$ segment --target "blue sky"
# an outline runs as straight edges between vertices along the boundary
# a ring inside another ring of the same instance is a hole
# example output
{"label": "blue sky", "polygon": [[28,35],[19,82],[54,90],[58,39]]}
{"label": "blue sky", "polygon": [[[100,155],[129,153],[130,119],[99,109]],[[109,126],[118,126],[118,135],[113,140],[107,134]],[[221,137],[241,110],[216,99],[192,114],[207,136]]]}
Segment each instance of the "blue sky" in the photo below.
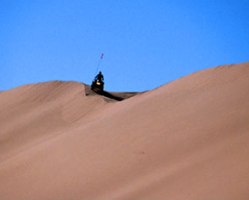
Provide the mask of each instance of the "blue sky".
{"label": "blue sky", "polygon": [[5,90],[25,84],[54,80],[73,80],[90,84],[95,75],[101,53],[105,54],[99,68],[105,76],[105,89],[111,91],[138,91],[149,90],[199,70],[220,65],[245,62],[249,61],[249,0],[244,0],[0,0],[0,90]]}

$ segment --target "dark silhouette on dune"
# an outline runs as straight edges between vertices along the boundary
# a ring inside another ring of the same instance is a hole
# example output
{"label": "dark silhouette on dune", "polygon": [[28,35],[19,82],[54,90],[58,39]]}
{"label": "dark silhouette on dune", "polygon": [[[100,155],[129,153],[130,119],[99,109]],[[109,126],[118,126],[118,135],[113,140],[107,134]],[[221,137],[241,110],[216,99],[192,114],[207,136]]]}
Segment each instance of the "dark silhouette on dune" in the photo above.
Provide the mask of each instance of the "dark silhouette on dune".
{"label": "dark silhouette on dune", "polygon": [[92,91],[89,90],[89,88],[86,88],[86,92],[85,90],[86,95],[93,95],[95,93],[117,101],[121,101],[134,95],[138,93],[134,92],[126,93],[111,93],[104,90],[104,77],[101,71],[95,76],[95,77],[93,81],[92,80],[91,89]]}

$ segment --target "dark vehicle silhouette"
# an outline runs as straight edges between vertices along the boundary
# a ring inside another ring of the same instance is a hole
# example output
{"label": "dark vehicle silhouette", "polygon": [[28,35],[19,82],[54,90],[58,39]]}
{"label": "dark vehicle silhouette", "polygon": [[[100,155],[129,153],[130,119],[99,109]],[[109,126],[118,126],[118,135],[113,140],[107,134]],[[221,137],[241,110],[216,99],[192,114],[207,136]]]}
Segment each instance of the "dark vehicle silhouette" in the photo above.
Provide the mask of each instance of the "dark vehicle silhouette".
{"label": "dark vehicle silhouette", "polygon": [[100,71],[95,77],[93,81],[92,82],[91,87],[90,87],[86,87],[90,89],[91,88],[91,90],[86,89],[85,93],[87,94],[85,95],[92,95],[96,93],[96,94],[101,95],[108,98],[112,100],[121,101],[125,99],[129,98],[136,95],[138,93],[136,92],[124,92],[126,93],[109,92],[104,90],[104,78],[102,72]]}
{"label": "dark vehicle silhouette", "polygon": [[91,85],[91,89],[96,92],[98,93],[102,93],[104,90],[104,78],[102,72],[100,71],[96,76],[93,81]]}

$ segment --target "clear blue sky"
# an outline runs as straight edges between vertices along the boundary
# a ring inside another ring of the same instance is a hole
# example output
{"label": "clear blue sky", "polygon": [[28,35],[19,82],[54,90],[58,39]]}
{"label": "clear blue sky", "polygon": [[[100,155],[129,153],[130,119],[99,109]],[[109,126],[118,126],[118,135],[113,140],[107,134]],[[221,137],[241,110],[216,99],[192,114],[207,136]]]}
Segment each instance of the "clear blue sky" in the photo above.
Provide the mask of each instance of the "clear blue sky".
{"label": "clear blue sky", "polygon": [[25,84],[54,80],[71,80],[83,82],[90,84],[95,74],[100,54],[103,52],[105,55],[100,67],[105,76],[106,90],[113,91],[140,91],[152,89],[183,76],[199,70],[219,65],[245,62],[249,61],[249,0],[0,0],[0,90],[5,90]]}

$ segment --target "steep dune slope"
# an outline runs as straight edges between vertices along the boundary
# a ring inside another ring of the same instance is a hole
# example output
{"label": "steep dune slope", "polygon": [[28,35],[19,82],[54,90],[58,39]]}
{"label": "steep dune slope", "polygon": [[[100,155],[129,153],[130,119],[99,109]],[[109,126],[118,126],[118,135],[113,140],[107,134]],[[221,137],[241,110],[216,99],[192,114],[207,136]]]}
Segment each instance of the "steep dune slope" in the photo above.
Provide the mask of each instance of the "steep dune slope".
{"label": "steep dune slope", "polygon": [[0,128],[1,126],[0,139],[1,144],[0,147],[0,159],[4,159],[8,157],[7,155],[13,152],[17,153],[18,152],[27,145],[38,142],[48,137],[52,137],[63,130],[70,128],[73,123],[79,119],[89,120],[92,112],[105,103],[103,99],[95,97],[90,98],[86,98],[84,94],[85,88],[82,84],[74,82],[62,82],[56,81],[54,82],[41,83],[33,85],[28,85],[5,92],[1,94],[0,101],[1,105],[0,110]]}
{"label": "steep dune slope", "polygon": [[182,78],[149,92],[143,93],[121,102],[107,101],[102,96],[84,96],[85,86],[72,82],[53,82],[24,86],[0,94],[0,191],[1,199],[35,200],[42,199],[88,199],[92,200],[113,199],[157,199],[190,200],[200,199],[205,200],[230,200],[234,199],[247,200],[249,196],[249,160],[248,156],[249,150],[249,62],[245,64],[226,66],[209,69]]}

